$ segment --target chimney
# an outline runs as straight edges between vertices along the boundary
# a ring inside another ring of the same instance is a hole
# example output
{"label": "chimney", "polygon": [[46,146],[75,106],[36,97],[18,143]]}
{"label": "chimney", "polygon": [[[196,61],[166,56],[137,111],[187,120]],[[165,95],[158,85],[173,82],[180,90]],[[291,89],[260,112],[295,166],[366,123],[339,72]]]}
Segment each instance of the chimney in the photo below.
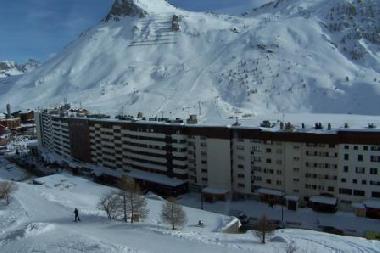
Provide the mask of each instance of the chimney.
{"label": "chimney", "polygon": [[6,110],[7,114],[6,112],[6,118],[8,118],[8,119],[12,117],[11,112],[11,106],[12,105],[8,104],[6,106]]}
{"label": "chimney", "polygon": [[190,116],[187,120],[187,123],[192,124],[197,124],[198,123],[197,116],[198,115],[193,114],[191,115]]}
{"label": "chimney", "polygon": [[368,126],[369,129],[375,129],[376,127],[377,126],[373,123],[369,123]]}

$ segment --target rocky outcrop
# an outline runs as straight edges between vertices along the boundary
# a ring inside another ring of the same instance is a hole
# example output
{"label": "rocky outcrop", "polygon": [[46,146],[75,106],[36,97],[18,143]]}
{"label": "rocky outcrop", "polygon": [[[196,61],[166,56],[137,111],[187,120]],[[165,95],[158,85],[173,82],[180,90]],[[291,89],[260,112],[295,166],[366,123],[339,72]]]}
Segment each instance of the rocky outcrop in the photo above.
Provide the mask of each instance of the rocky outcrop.
{"label": "rocky outcrop", "polygon": [[4,78],[4,77],[20,75],[25,73],[29,73],[41,65],[38,61],[31,59],[29,59],[26,63],[22,64],[17,64],[16,62],[12,61],[0,61],[0,78]]}
{"label": "rocky outcrop", "polygon": [[147,15],[147,12],[137,5],[136,6],[135,0],[115,0],[115,1],[109,13],[104,19],[105,23],[111,20],[119,20],[120,17],[131,16],[143,17]]}

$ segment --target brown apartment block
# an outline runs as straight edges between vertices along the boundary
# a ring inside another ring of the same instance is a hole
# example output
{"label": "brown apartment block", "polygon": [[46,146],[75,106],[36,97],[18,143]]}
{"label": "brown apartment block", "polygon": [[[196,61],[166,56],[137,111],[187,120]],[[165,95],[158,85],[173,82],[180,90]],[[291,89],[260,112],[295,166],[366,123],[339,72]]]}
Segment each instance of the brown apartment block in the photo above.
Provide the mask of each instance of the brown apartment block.
{"label": "brown apartment block", "polygon": [[65,117],[59,116],[56,112],[47,110],[34,113],[40,145],[66,158],[94,164],[102,168],[111,175],[126,175],[134,178],[147,187],[169,194],[180,194],[187,190],[203,192],[207,200],[224,199],[228,196],[239,197],[258,197],[265,201],[280,202],[295,210],[298,206],[310,205],[316,210],[333,211],[337,208],[346,210],[365,209],[373,216],[380,217],[378,206],[380,199],[380,131],[375,129],[352,130],[348,129],[310,131],[303,129],[289,131],[237,126],[210,126],[198,124],[168,123],[141,120],[135,121]]}
{"label": "brown apartment block", "polygon": [[8,119],[0,119],[0,125],[1,125],[11,130],[16,130],[20,128],[21,126],[21,122],[20,118],[8,118],[10,119],[6,118]]}

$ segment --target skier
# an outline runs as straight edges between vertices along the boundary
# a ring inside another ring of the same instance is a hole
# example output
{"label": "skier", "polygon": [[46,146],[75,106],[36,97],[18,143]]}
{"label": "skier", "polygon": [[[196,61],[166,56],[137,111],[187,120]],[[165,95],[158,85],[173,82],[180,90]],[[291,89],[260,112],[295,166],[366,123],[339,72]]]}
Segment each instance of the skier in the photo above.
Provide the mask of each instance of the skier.
{"label": "skier", "polygon": [[79,215],[79,211],[76,207],[74,210],[75,218],[74,222],[75,221],[76,222],[80,221]]}

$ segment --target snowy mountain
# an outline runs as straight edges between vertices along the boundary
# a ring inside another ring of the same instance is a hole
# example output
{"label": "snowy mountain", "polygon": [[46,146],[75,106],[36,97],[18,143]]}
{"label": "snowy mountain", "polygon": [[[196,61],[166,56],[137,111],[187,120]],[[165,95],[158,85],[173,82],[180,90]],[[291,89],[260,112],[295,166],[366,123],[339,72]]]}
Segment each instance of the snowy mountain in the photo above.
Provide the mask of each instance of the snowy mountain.
{"label": "snowy mountain", "polygon": [[45,106],[60,103],[67,97],[68,101],[86,106],[95,111],[114,113],[124,112],[135,113],[142,110],[148,117],[162,113],[168,116],[183,116],[189,113],[201,113],[203,118],[222,118],[238,115],[257,115],[275,112],[347,113],[379,115],[380,93],[380,2],[375,0],[358,1],[348,0],[280,0],[271,2],[255,9],[248,8],[244,16],[233,16],[184,11],[173,6],[162,0],[117,0],[102,22],[85,32],[62,52],[32,73],[1,83],[0,99],[22,107]]}
{"label": "snowy mountain", "polygon": [[38,61],[31,59],[29,59],[26,63],[22,64],[17,64],[16,62],[12,61],[0,61],[0,78],[4,78],[6,77],[20,75],[31,72],[35,69],[41,65]]}

